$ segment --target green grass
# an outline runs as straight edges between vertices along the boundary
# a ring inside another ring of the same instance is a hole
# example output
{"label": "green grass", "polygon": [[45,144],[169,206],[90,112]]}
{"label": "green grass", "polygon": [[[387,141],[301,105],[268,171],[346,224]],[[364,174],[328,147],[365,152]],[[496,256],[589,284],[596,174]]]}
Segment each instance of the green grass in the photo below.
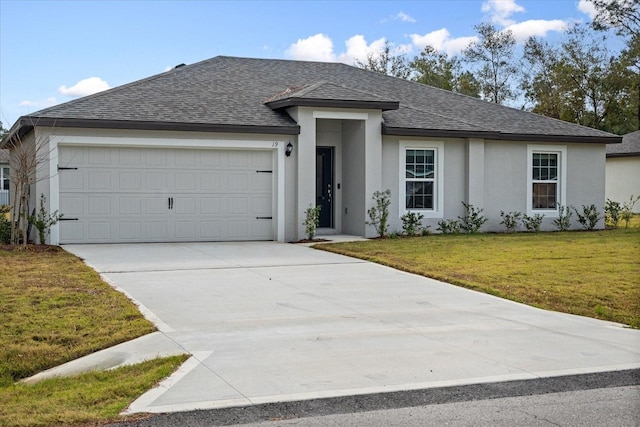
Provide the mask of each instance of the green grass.
{"label": "green grass", "polygon": [[47,251],[36,252],[28,250],[0,250],[0,326],[0,385],[9,383],[98,350],[153,332],[155,327],[142,316],[131,301],[102,281],[97,273],[82,263],[80,259],[62,250],[53,247]]}
{"label": "green grass", "polygon": [[86,373],[75,377],[48,379],[33,385],[19,384],[7,386],[0,388],[0,425],[7,426],[24,427],[89,424],[93,426],[108,422],[122,421],[127,418],[119,416],[120,412],[139,396],[170,374],[185,360],[187,356],[175,356],[151,361],[110,371]]}
{"label": "green grass", "polygon": [[106,372],[94,372],[75,377],[46,380],[33,385],[22,384],[15,381],[90,353],[142,336],[155,330],[154,326],[141,315],[136,306],[123,295],[101,280],[97,273],[82,263],[80,259],[58,248],[38,246],[25,250],[0,246],[0,426],[39,426],[88,424],[96,425],[102,422],[121,420],[118,414],[140,395],[171,373],[185,360],[186,355],[155,360]]}
{"label": "green grass", "polygon": [[559,311],[623,323],[635,327],[640,327],[640,227],[592,232],[539,233],[452,235],[435,235],[415,238],[383,239],[358,242],[316,245],[317,248],[369,260],[396,268],[549,310]]}

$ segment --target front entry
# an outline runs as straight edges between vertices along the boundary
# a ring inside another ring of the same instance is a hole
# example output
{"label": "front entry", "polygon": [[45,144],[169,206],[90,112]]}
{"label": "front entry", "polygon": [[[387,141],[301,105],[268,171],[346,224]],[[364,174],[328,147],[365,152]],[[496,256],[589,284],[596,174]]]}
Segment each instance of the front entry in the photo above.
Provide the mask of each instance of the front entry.
{"label": "front entry", "polygon": [[334,227],[333,197],[334,191],[333,173],[334,155],[334,147],[316,147],[316,205],[321,207],[319,218],[319,227],[326,228],[330,228]]}

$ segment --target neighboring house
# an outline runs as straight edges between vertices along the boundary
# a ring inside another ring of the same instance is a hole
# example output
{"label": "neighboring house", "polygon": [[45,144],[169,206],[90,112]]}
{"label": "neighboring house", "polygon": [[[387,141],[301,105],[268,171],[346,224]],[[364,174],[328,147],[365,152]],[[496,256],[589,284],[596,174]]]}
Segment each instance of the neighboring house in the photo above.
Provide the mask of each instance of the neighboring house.
{"label": "neighboring house", "polygon": [[41,192],[47,197],[49,211],[59,210],[65,219],[51,229],[51,243],[260,240],[295,241],[304,237],[305,210],[314,205],[322,205],[319,233],[340,233],[372,237],[376,232],[367,222],[374,191],[391,189],[390,231],[401,230],[401,216],[409,211],[421,212],[433,232],[441,219],[454,219],[464,214],[462,200],[482,209],[489,220],[482,230],[502,230],[500,210],[545,215],[543,229],[551,229],[560,205],[605,205],[605,144],[620,142],[621,138],[611,134],[338,63],[216,57],[21,117],[4,140],[20,138],[26,145],[46,141],[49,159],[31,195],[33,207]]}
{"label": "neighboring house", "polygon": [[606,149],[606,186],[605,194],[607,199],[621,203],[628,202],[632,195],[640,196],[640,131],[636,131],[631,133],[624,135],[621,144],[608,145]]}
{"label": "neighboring house", "polygon": [[0,149],[0,205],[9,205],[10,201],[9,184],[10,183],[9,176],[9,150],[5,149]]}

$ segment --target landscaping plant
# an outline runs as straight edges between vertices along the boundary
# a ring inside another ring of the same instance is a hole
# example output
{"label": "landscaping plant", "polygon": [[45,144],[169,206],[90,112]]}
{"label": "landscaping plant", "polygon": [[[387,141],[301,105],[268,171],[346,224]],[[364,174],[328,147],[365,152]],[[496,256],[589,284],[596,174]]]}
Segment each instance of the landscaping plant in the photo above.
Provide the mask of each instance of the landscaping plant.
{"label": "landscaping plant", "polygon": [[522,219],[522,223],[526,230],[530,232],[539,232],[541,227],[542,222],[545,216],[541,214],[536,214],[532,216],[527,216],[529,215],[524,214]]}
{"label": "landscaping plant", "polygon": [[41,192],[40,203],[40,208],[37,214],[33,214],[29,216],[28,220],[38,231],[39,240],[40,244],[45,244],[46,238],[49,235],[51,226],[56,224],[63,216],[57,210],[50,214],[46,211],[45,204],[46,200],[45,196]]}
{"label": "landscaping plant", "polygon": [[598,211],[596,206],[593,204],[589,206],[582,205],[582,214],[575,207],[574,210],[578,218],[578,222],[582,225],[585,230],[593,230],[599,221],[602,217]]}
{"label": "landscaping plant", "polygon": [[515,231],[518,225],[518,221],[523,217],[521,212],[511,212],[506,213],[502,210],[499,215],[502,217],[502,221],[499,223],[504,225],[506,229],[507,233],[511,233]]}
{"label": "landscaping plant", "polygon": [[403,233],[408,236],[413,236],[418,235],[421,229],[421,221],[424,217],[424,215],[420,213],[412,212],[408,212],[401,216],[402,223]]}
{"label": "landscaping plant", "polygon": [[625,228],[628,228],[629,223],[633,215],[633,210],[636,203],[640,199],[640,195],[636,197],[633,195],[631,195],[628,201],[624,202],[622,206],[621,219],[625,221]]}
{"label": "landscaping plant", "polygon": [[606,224],[614,228],[617,228],[621,219],[622,206],[619,202],[613,201],[607,198],[605,206],[605,220]]}
{"label": "landscaping plant", "polygon": [[9,244],[11,240],[11,224],[6,215],[10,211],[10,207],[5,205],[0,205],[0,244]]}
{"label": "landscaping plant", "polygon": [[451,219],[449,220],[444,219],[440,221],[439,220],[437,230],[441,231],[444,234],[452,234],[460,232],[460,221]]}
{"label": "landscaping plant", "polygon": [[303,223],[305,227],[305,233],[308,240],[313,240],[315,236],[316,230],[319,224],[319,218],[321,207],[320,205],[313,207],[311,204],[305,212],[305,219]]}
{"label": "landscaping plant", "polygon": [[372,198],[375,202],[375,206],[370,208],[368,211],[368,215],[370,220],[365,223],[374,227],[380,238],[385,237],[388,227],[389,208],[390,202],[391,191],[387,189],[383,192],[377,191],[374,193]]}
{"label": "landscaping plant", "polygon": [[482,226],[488,219],[482,215],[483,209],[475,208],[472,204],[468,204],[463,201],[462,202],[466,212],[463,217],[458,217],[459,221],[460,229],[467,233],[475,233],[479,231]]}
{"label": "landscaping plant", "polygon": [[558,211],[558,217],[552,221],[553,223],[559,231],[566,231],[570,229],[571,223],[571,218],[572,214],[571,210],[571,206],[566,206],[560,205]]}

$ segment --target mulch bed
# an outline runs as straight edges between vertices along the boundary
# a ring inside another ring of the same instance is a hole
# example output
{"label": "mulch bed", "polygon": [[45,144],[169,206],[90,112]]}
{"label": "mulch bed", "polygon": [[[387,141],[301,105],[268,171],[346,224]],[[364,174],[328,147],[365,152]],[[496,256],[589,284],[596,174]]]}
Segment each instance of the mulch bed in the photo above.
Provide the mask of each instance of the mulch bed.
{"label": "mulch bed", "polygon": [[49,245],[41,245],[29,244],[25,246],[21,245],[0,245],[0,251],[20,251],[25,250],[31,252],[58,252],[63,250],[59,246]]}

